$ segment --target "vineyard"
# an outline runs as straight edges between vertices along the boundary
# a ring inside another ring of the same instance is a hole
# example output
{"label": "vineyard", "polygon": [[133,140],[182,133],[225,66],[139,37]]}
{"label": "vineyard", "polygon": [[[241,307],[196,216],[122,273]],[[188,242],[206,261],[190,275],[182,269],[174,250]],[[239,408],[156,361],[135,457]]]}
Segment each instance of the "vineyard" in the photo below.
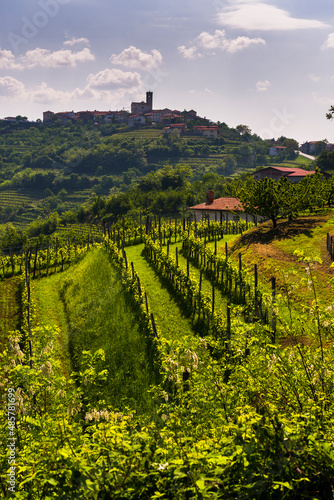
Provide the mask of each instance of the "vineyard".
{"label": "vineyard", "polygon": [[[2,346],[0,372],[3,400],[15,413],[15,428],[7,422],[7,410],[2,409],[0,489],[4,498],[10,498],[9,481],[15,477],[15,498],[165,499],[276,499],[289,498],[331,499],[334,491],[333,417],[334,395],[332,304],[322,299],[323,268],[296,249],[304,233],[297,237],[294,251],[291,239],[274,242],[295,254],[294,272],[277,266],[269,270],[252,262],[251,241],[267,230],[249,223],[192,222],[148,217],[139,224],[122,218],[115,224],[96,226],[67,225],[44,244],[27,245],[21,254],[12,253],[0,259],[1,319]],[[332,214],[314,228],[315,240],[326,253],[333,230]],[[9,429],[16,438],[15,469],[9,468],[7,446]],[[306,303],[299,302],[297,283],[309,290]],[[326,285],[332,290],[329,262]]]}

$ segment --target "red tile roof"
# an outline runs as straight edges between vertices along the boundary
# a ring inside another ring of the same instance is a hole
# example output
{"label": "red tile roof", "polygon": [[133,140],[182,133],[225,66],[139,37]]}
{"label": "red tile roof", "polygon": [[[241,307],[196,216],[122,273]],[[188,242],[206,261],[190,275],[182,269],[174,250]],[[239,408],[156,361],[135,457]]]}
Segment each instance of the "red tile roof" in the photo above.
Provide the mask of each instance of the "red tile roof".
{"label": "red tile roof", "polygon": [[211,203],[203,203],[187,208],[194,210],[211,210],[224,211],[222,210],[229,211],[244,211],[243,206],[239,199],[231,197],[223,197],[216,199]]}
{"label": "red tile roof", "polygon": [[315,171],[308,171],[300,168],[280,167],[275,167],[271,166],[260,170],[254,173],[256,174],[270,169],[274,170],[278,172],[286,173],[288,175],[286,176],[291,176],[295,175],[302,176],[311,175],[315,173]]}

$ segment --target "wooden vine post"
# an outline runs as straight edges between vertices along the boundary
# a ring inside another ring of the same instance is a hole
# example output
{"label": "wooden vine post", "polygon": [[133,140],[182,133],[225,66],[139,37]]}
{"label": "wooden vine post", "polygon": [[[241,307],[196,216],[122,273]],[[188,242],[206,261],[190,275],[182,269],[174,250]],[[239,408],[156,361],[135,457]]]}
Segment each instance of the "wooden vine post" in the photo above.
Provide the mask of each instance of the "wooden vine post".
{"label": "wooden vine post", "polygon": [[274,277],[271,278],[272,286],[272,322],[273,340],[272,338],[273,344],[275,344],[276,338],[276,325],[277,327],[276,316],[276,278]]}
{"label": "wooden vine post", "polygon": [[29,356],[29,362],[30,368],[33,368],[33,360],[32,339],[30,311],[31,300],[30,285],[30,264],[31,252],[31,248],[29,248],[26,253],[25,264],[25,274],[27,293],[27,322],[28,334]]}

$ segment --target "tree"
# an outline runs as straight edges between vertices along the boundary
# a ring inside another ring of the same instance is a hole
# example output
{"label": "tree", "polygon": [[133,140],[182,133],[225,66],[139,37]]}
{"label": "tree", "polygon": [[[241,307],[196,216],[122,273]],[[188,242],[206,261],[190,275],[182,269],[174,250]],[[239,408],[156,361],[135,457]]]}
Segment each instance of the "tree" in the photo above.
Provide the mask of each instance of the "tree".
{"label": "tree", "polygon": [[236,126],[236,130],[241,134],[239,135],[246,136],[250,136],[251,134],[251,130],[248,126],[240,124]]}
{"label": "tree", "polygon": [[316,163],[318,167],[319,167],[321,171],[334,170],[334,151],[322,151],[318,157],[317,156]]}
{"label": "tree", "polygon": [[237,195],[243,205],[246,212],[253,214],[257,214],[271,219],[275,229],[277,226],[277,219],[281,216],[288,217],[290,220],[298,215],[298,199],[296,187],[289,181],[285,178],[281,178],[278,182],[270,178],[266,178],[260,181],[256,181],[252,178],[248,178],[247,181],[237,188]]}

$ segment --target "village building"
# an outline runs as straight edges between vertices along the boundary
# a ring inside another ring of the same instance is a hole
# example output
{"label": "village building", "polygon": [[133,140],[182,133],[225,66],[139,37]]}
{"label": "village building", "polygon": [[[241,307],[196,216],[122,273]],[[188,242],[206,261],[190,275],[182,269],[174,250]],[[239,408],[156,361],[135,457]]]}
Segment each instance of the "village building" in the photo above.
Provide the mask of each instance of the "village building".
{"label": "village building", "polygon": [[176,131],[177,133],[182,134],[187,130],[187,127],[185,123],[174,123],[176,124],[171,124],[168,126],[163,128],[163,133],[167,133],[168,134],[172,133]]}
{"label": "village building", "polygon": [[197,222],[204,220],[223,222],[234,221],[241,221],[252,222],[256,220],[254,216],[245,212],[242,204],[239,199],[232,197],[223,197],[214,199],[214,194],[212,190],[206,192],[206,202],[188,208],[193,214],[193,220]]}
{"label": "village building", "polygon": [[311,155],[315,154],[316,150],[316,141],[312,141],[310,142],[306,142],[302,144],[301,148],[301,152],[305,154]]}
{"label": "village building", "polygon": [[131,105],[131,115],[143,114],[152,112],[153,106],[153,92],[146,92],[146,102],[142,101],[143,102],[132,102]]}
{"label": "village building", "polygon": [[130,115],[128,118],[128,122],[127,122],[129,127],[141,126],[145,125],[145,116],[142,114],[137,114],[133,115]]}
{"label": "village building", "polygon": [[218,126],[195,126],[194,129],[195,133],[202,136],[203,137],[213,139],[217,139],[220,134],[220,130]]}
{"label": "village building", "polygon": [[286,151],[286,147],[284,146],[280,146],[274,145],[270,147],[269,151],[269,155],[272,156],[277,156],[280,152],[284,152],[285,149]]}
{"label": "village building", "polygon": [[254,180],[259,181],[268,178],[275,180],[279,180],[280,178],[285,177],[295,184],[304,178],[309,175],[313,175],[316,171],[308,171],[300,168],[280,167],[268,167],[258,171],[253,174]]}

